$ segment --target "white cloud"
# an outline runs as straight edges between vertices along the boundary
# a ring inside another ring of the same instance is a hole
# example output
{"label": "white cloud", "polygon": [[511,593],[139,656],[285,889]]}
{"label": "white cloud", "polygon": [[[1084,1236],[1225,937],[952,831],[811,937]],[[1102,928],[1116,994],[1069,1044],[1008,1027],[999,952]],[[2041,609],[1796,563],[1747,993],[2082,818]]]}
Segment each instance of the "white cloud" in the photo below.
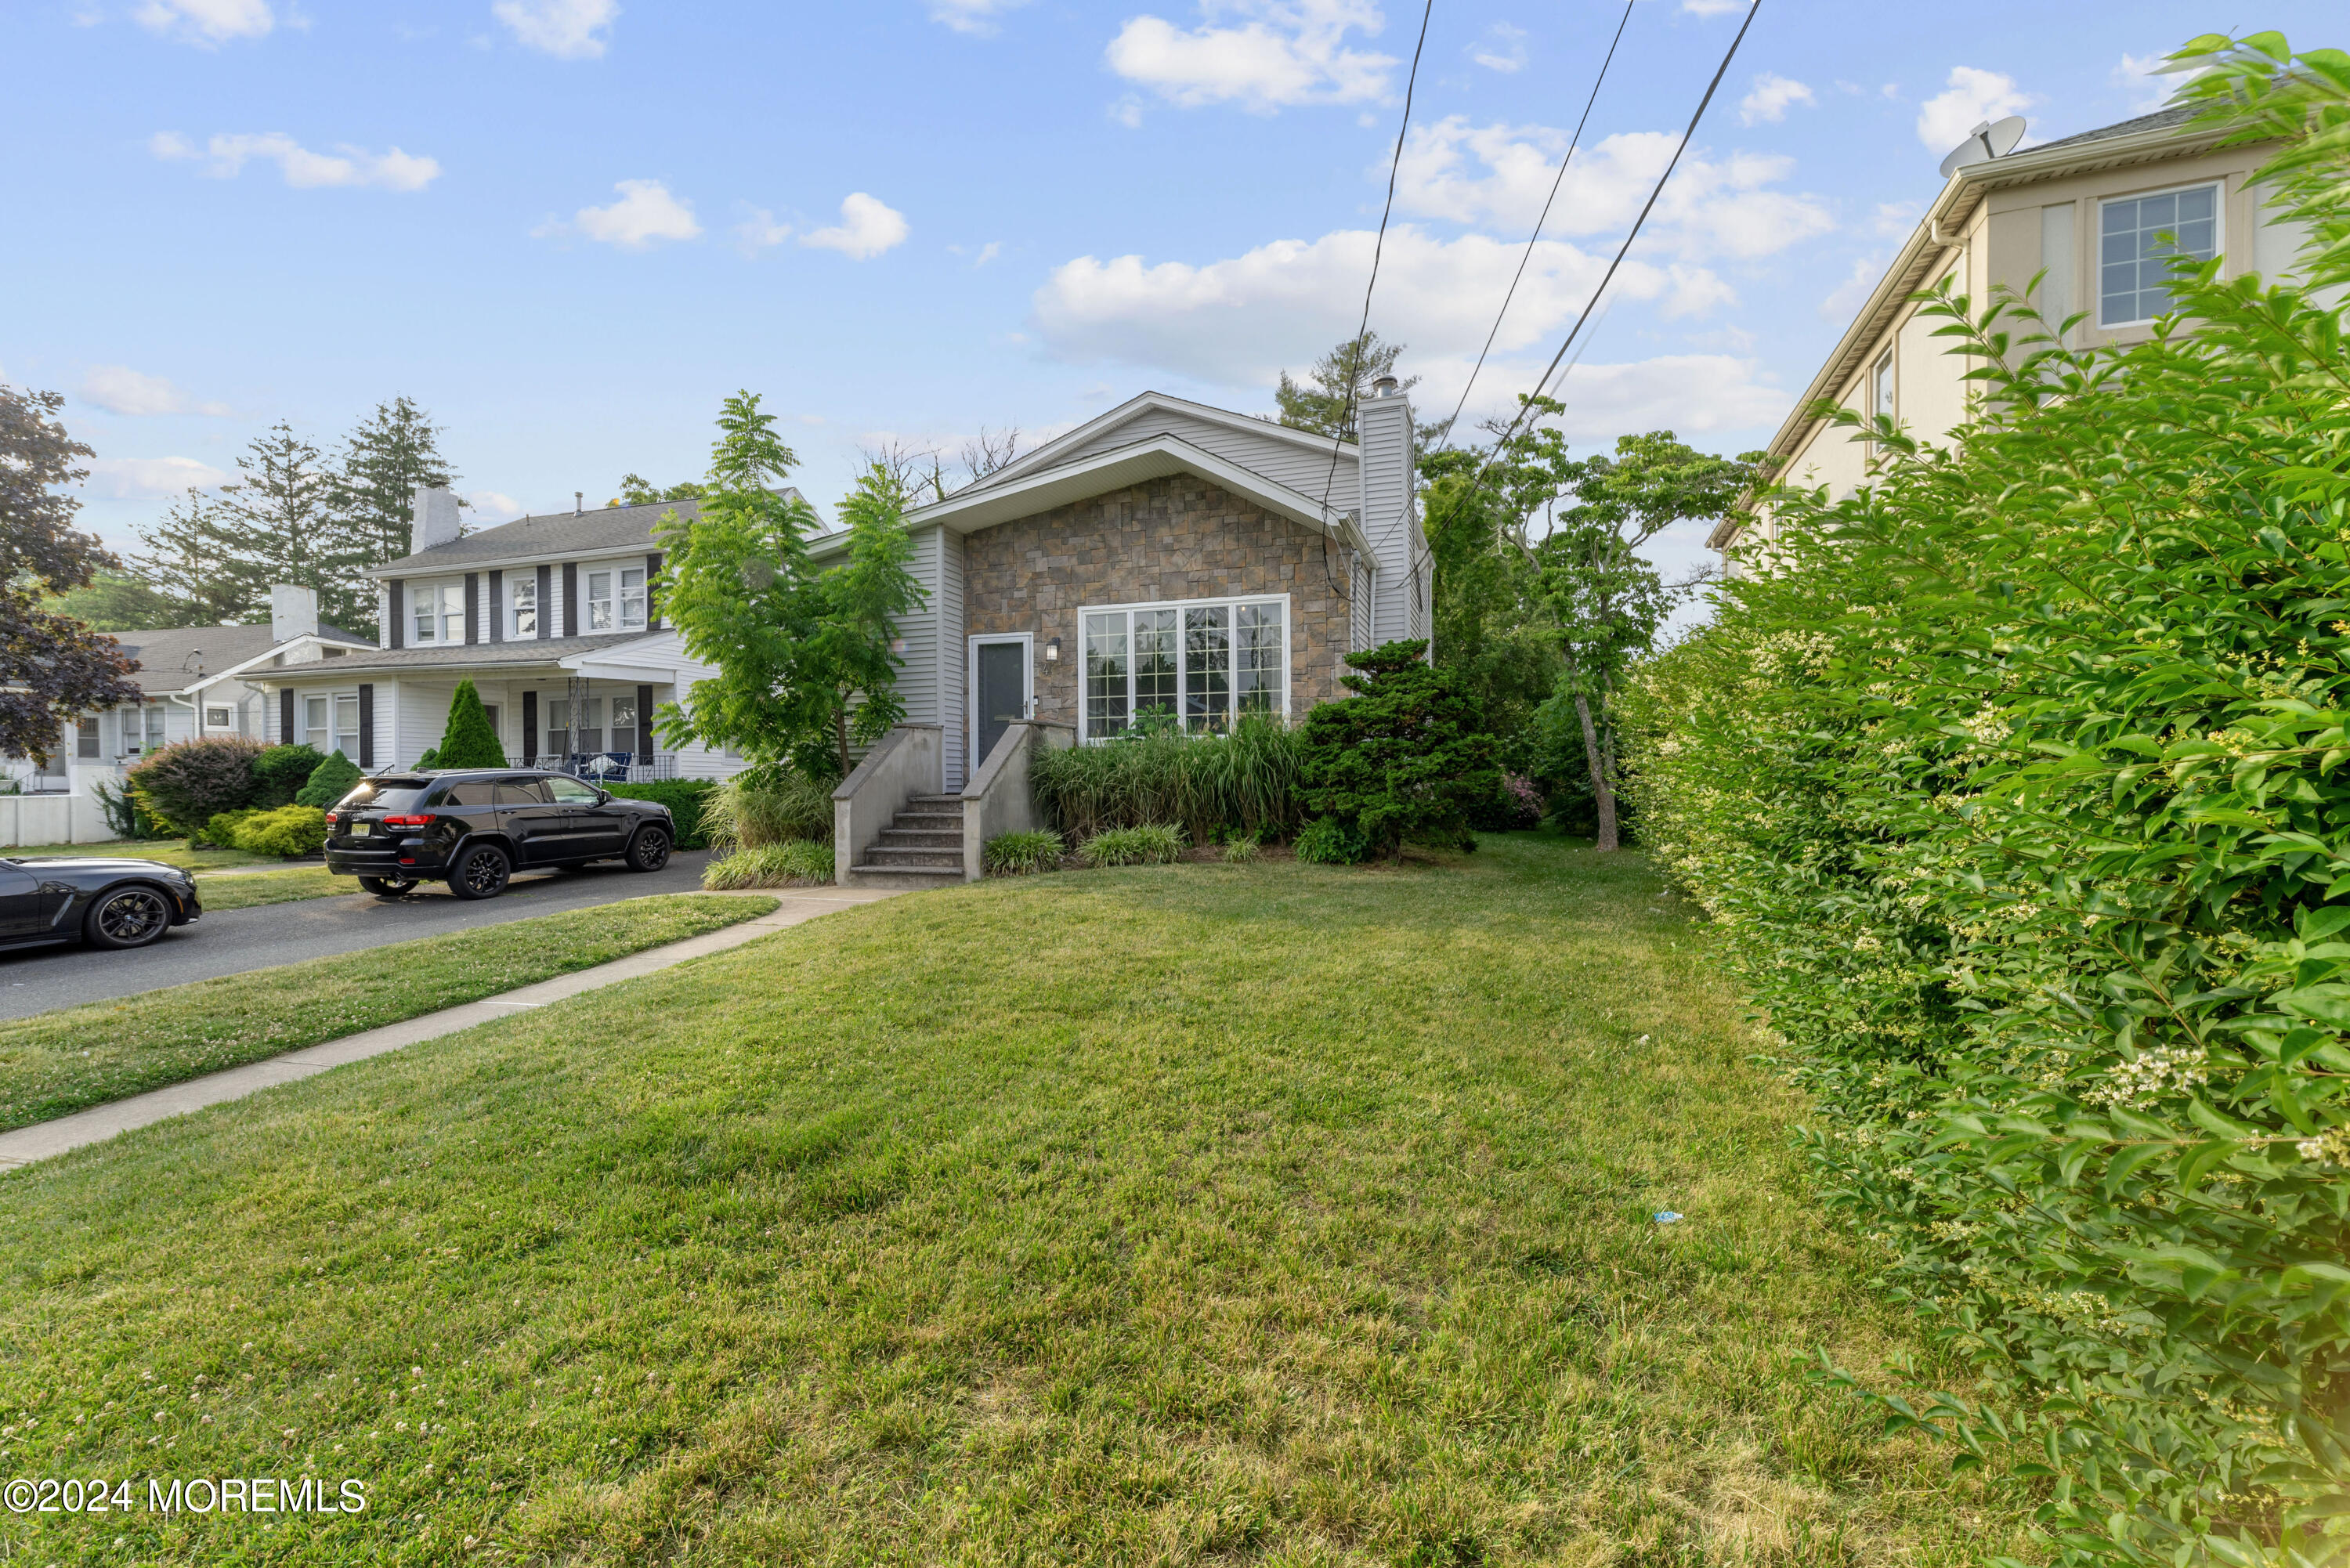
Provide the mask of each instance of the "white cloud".
{"label": "white cloud", "polygon": [[747,255],[782,244],[795,233],[792,224],[776,223],[773,213],[765,209],[744,205],[740,208],[746,215],[733,230],[738,245]]}
{"label": "white cloud", "polygon": [[581,207],[568,223],[551,220],[533,232],[539,238],[576,233],[588,239],[631,250],[641,250],[659,240],[691,240],[703,233],[693,213],[691,202],[675,196],[659,180],[622,180],[615,184],[619,199],[603,207]]}
{"label": "white cloud", "polygon": [[931,0],[929,14],[932,19],[958,32],[972,36],[990,36],[998,31],[998,16],[1024,4],[1027,0]]}
{"label": "white cloud", "polygon": [[[1083,256],[1057,267],[1033,299],[1032,321],[1053,356],[1069,361],[1109,360],[1163,368],[1204,380],[1233,386],[1269,387],[1281,369],[1304,365],[1354,330],[1376,235],[1350,229],[1309,241],[1281,240],[1209,265]],[[1525,250],[1522,244],[1476,234],[1443,241],[1408,223],[1389,229],[1381,266],[1377,321],[1383,337],[1409,344],[1414,368],[1434,385],[1460,385],[1492,323],[1492,312]],[[1551,340],[1582,309],[1606,268],[1606,260],[1565,242],[1545,240],[1535,246],[1495,347],[1503,355]],[[1654,300],[1667,315],[1696,315],[1731,297],[1727,286],[1702,266],[1659,267],[1634,259],[1618,273],[1609,297]]]}
{"label": "white cloud", "polygon": [[201,150],[179,133],[166,131],[150,138],[151,153],[166,161],[208,160],[203,172],[214,178],[234,178],[247,161],[258,159],[277,162],[286,184],[295,188],[370,187],[409,192],[422,190],[442,171],[435,158],[409,154],[395,146],[379,154],[348,144],[338,144],[334,154],[312,152],[284,133],[214,134]]}
{"label": "white cloud", "polygon": [[1393,57],[1347,47],[1347,35],[1353,30],[1376,36],[1384,25],[1381,14],[1368,0],[1221,0],[1205,9],[1211,17],[1232,16],[1240,26],[1204,25],[1188,32],[1153,15],[1129,18],[1105,51],[1112,71],[1184,108],[1234,101],[1257,113],[1302,104],[1343,103],[1380,99],[1387,93]]}
{"label": "white cloud", "polygon": [[1969,135],[1976,125],[2018,113],[2039,101],[2037,97],[2022,89],[2012,78],[2002,73],[1960,65],[1950,71],[1945,90],[1922,103],[1916,125],[1918,137],[1937,157],[1946,153]]}
{"label": "white cloud", "polygon": [[1524,42],[1526,31],[1505,22],[1495,22],[1487,27],[1482,38],[1469,47],[1470,58],[1476,64],[1504,74],[1513,74],[1525,65],[1528,56]]}
{"label": "white cloud", "polygon": [[1751,126],[1762,122],[1778,123],[1783,120],[1787,108],[1799,103],[1806,107],[1816,107],[1816,99],[1813,89],[1802,82],[1766,72],[1755,77],[1752,89],[1740,103],[1741,124]]}
{"label": "white cloud", "polygon": [[1846,322],[1856,317],[1883,277],[1886,257],[1872,254],[1856,259],[1849,274],[1820,304],[1818,310],[1824,319],[1833,322]]}
{"label": "white cloud", "polygon": [[868,193],[853,192],[841,202],[842,223],[808,234],[800,243],[810,247],[834,249],[856,260],[876,257],[904,241],[910,230],[903,215]]}
{"label": "white cloud", "polygon": [[1759,360],[1729,354],[1666,355],[1635,362],[1599,365],[1585,359],[1565,374],[1553,393],[1567,409],[1558,423],[1571,440],[1606,443],[1627,431],[1669,429],[1685,435],[1773,426],[1783,417],[1792,401],[1786,391],[1770,384]]}
{"label": "white cloud", "polygon": [[1110,105],[1107,111],[1109,119],[1129,130],[1139,129],[1143,121],[1143,106],[1141,100],[1134,94],[1126,94]]}
{"label": "white cloud", "polygon": [[1711,17],[1733,13],[1743,8],[1744,0],[1683,0],[1680,8],[1683,13],[1702,17]]}
{"label": "white cloud", "polygon": [[1903,238],[1913,229],[1925,211],[1924,202],[1912,199],[1877,203],[1868,226],[1870,234],[1882,238]]}
{"label": "white cloud", "polygon": [[2172,78],[2159,73],[2165,62],[2160,55],[2134,56],[2125,52],[2110,74],[2111,84],[2126,94],[2132,114],[2147,114],[2159,109],[2169,99],[2175,84]]}
{"label": "white cloud", "polygon": [[[1399,175],[1398,203],[1402,212],[1466,223],[1493,223],[1522,232],[1540,214],[1568,140],[1564,132],[1545,127],[1472,126],[1464,116],[1453,116],[1409,133]],[[1826,208],[1813,197],[1764,189],[1792,172],[1794,161],[1781,156],[1737,152],[1717,161],[1700,151],[1684,158],[1659,202],[1652,222],[1656,241],[1690,256],[1721,252],[1744,258],[1768,254],[1835,226]],[[1551,211],[1549,232],[1575,235],[1619,234],[1628,227],[1673,154],[1679,137],[1668,131],[1616,134],[1578,152]]]}
{"label": "white cloud", "polygon": [[120,366],[95,366],[86,373],[76,393],[82,401],[113,413],[129,416],[193,413],[210,416],[225,416],[232,410],[218,402],[199,402],[164,378],[151,376]]}
{"label": "white cloud", "polygon": [[264,36],[273,29],[276,20],[267,0],[147,0],[131,14],[140,24],[155,32],[207,47],[234,38]]}
{"label": "white cloud", "polygon": [[172,456],[159,458],[98,459],[89,462],[90,476],[86,487],[100,496],[116,499],[154,499],[176,496],[190,488],[213,488],[227,483],[229,476],[224,471],[192,458]]}
{"label": "white cloud", "polygon": [[491,8],[494,16],[524,45],[564,60],[602,57],[608,40],[604,36],[620,11],[616,0],[495,0]]}
{"label": "white cloud", "polygon": [[490,490],[476,490],[465,493],[465,499],[473,514],[474,524],[497,524],[515,520],[525,514],[526,509],[521,502],[502,493]]}

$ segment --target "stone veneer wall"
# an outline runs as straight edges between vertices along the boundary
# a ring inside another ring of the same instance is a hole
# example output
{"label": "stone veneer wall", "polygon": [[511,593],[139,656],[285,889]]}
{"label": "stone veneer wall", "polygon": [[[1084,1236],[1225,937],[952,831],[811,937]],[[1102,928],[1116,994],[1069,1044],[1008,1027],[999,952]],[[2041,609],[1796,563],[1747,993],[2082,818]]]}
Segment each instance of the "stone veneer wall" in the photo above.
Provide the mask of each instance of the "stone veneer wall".
{"label": "stone veneer wall", "polygon": [[[1317,702],[1347,694],[1337,683],[1348,631],[1347,572],[1341,546],[1330,542],[1326,570],[1324,536],[1189,474],[1154,480],[966,535],[964,576],[966,629],[972,636],[1026,631],[1034,634],[1037,718],[1075,725],[1083,667],[1078,607],[1281,594],[1290,595],[1290,714],[1296,721]],[[1048,662],[1045,646],[1055,635],[1062,639],[1062,658]]]}

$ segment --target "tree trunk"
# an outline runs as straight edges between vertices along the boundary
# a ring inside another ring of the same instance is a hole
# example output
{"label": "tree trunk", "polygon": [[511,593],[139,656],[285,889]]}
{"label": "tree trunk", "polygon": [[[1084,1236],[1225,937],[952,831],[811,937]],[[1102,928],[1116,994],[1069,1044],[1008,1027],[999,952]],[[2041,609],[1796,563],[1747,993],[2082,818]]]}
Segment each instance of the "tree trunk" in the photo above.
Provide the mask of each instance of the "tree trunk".
{"label": "tree trunk", "polygon": [[1586,694],[1577,691],[1574,698],[1585,741],[1597,816],[1596,847],[1601,851],[1615,851],[1618,846],[1615,796],[1607,759],[1603,754]]}

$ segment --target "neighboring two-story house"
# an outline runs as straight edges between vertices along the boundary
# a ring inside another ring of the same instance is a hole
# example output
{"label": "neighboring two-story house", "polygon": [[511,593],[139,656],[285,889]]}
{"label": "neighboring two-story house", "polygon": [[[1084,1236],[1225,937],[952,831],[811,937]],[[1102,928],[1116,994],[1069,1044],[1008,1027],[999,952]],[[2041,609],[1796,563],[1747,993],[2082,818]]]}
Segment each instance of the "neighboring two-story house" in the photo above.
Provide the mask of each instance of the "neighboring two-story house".
{"label": "neighboring two-story house", "polygon": [[[1344,654],[1393,639],[1428,636],[1431,566],[1412,496],[1415,456],[1409,401],[1388,382],[1360,409],[1361,441],[1341,441],[1157,393],[1145,393],[908,518],[923,604],[899,625],[899,692],[910,722],[942,727],[945,787],[957,788],[1013,719],[1048,719],[1100,740],[1156,708],[1196,729],[1219,728],[1252,709],[1292,717],[1336,694]],[[698,746],[670,749],[652,732],[653,712],[708,674],[662,618],[655,587],[662,559],[653,528],[667,512],[692,517],[691,501],[533,517],[461,537],[452,494],[420,491],[411,556],[380,566],[381,644],[324,666],[255,672],[274,708],[273,734],[344,749],[365,769],[411,765],[441,738],[457,680],[473,680],[511,760],[630,777],[724,777],[741,763]],[[812,544],[819,566],[846,549],[837,532]]]}
{"label": "neighboring two-story house", "polygon": [[[2182,106],[1958,167],[1775,434],[1768,452],[1783,460],[1785,482],[1844,495],[1866,482],[1871,443],[1809,412],[1821,400],[1894,420],[1910,434],[1935,441],[1968,418],[1970,361],[1932,333],[1945,322],[1925,315],[1912,296],[1945,279],[1980,312],[1999,285],[2021,294],[2043,272],[2033,303],[2051,325],[2084,312],[2068,342],[2077,348],[2147,338],[2157,317],[2170,309],[2166,285],[2173,254],[2221,260],[2223,275],[2289,276],[2306,235],[2303,224],[2272,221],[2250,177],[2274,150],[2261,145],[2218,148],[2221,131],[2191,124],[2197,109]],[[1767,511],[1727,516],[1708,540],[1735,572],[1740,556],[1767,551],[1773,527]]]}

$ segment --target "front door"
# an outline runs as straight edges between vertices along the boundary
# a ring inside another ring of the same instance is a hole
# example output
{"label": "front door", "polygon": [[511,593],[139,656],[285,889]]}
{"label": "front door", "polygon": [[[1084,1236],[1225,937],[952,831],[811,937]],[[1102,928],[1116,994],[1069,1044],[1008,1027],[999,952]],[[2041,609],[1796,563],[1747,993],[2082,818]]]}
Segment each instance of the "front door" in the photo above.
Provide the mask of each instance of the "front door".
{"label": "front door", "polygon": [[1011,722],[1027,718],[1029,663],[1028,642],[1024,639],[980,642],[975,645],[975,752],[970,762],[970,771],[975,774]]}

